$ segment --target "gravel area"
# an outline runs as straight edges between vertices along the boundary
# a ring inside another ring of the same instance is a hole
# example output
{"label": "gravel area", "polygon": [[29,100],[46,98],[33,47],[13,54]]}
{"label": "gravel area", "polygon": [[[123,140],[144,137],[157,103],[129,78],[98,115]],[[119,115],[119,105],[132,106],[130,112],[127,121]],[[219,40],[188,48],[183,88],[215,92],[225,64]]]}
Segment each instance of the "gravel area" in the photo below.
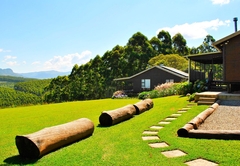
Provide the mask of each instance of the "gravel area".
{"label": "gravel area", "polygon": [[225,100],[223,102],[222,100],[219,106],[204,122],[201,126],[199,126],[198,130],[240,130],[240,101],[236,100],[233,100],[229,101]]}

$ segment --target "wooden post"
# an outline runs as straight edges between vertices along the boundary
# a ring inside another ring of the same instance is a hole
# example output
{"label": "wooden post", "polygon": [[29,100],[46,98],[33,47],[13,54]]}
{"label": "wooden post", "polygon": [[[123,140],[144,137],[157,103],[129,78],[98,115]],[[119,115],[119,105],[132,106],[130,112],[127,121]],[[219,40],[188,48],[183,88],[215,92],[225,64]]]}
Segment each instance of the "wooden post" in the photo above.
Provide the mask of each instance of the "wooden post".
{"label": "wooden post", "polygon": [[51,127],[48,127],[34,133],[26,135],[18,136],[17,135],[15,139],[16,143],[20,156],[25,157],[34,158],[38,158],[52,151],[62,147],[80,140],[85,138],[91,136],[94,130],[94,125],[92,121],[86,118],[82,118],[77,120],[63,124]]}

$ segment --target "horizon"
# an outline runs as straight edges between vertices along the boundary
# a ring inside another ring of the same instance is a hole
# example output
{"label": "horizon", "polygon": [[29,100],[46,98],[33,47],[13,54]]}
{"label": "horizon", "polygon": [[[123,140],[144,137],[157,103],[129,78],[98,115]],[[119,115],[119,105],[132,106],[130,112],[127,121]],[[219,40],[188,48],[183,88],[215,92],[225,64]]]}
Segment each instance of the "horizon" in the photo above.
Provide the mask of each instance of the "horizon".
{"label": "horizon", "polygon": [[216,41],[235,32],[233,18],[239,17],[238,7],[240,4],[240,0],[197,0],[193,2],[189,0],[176,1],[170,0],[171,1],[152,0],[150,3],[143,0],[124,1],[116,0],[117,1],[106,0],[99,2],[83,2],[75,0],[65,1],[50,0],[52,1],[43,0],[29,1],[31,0],[15,1],[4,0],[0,2],[0,15],[4,16],[1,20],[2,25],[0,28],[0,69],[10,68],[17,73],[23,73],[47,71],[70,72],[75,64],[81,65],[86,63],[98,55],[103,56],[106,51],[111,50],[117,45],[125,46],[134,33],[140,32],[148,38],[148,40],[157,35],[159,31],[164,30],[169,32],[172,38],[177,32],[181,33],[187,42],[187,46],[191,48],[200,46],[204,39],[208,34],[213,36]]}

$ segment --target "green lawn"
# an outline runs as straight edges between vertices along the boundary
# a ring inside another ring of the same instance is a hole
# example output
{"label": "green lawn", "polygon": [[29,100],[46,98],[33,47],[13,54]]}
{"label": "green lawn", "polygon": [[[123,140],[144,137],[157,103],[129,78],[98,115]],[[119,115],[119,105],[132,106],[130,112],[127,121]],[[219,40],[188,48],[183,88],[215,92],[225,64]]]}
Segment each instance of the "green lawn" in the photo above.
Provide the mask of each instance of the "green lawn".
{"label": "green lawn", "polygon": [[[1,130],[0,139],[0,164],[14,164],[19,165],[23,164],[38,165],[92,165],[110,165],[141,165],[145,166],[160,165],[172,166],[185,165],[184,162],[199,158],[210,160],[226,166],[232,165],[234,166],[239,165],[240,161],[239,153],[240,145],[239,141],[197,139],[181,138],[177,136],[177,130],[199,113],[207,108],[207,106],[195,106],[172,122],[164,127],[158,134],[161,140],[157,141],[143,141],[141,137],[144,130],[148,130],[152,125],[156,125],[162,120],[186,106],[188,102],[186,97],[173,96],[163,98],[153,99],[154,107],[150,110],[138,115],[131,119],[110,127],[100,127],[98,119],[102,111],[111,110],[124,106],[128,104],[133,104],[139,101],[138,99],[111,99],[84,101],[57,104],[1,109],[0,112]],[[15,144],[15,136],[33,133],[43,128],[61,124],[75,120],[83,117],[88,118],[94,122],[95,128],[93,135],[90,137],[48,154],[37,160],[23,159],[20,158]],[[180,149],[188,154],[185,156],[174,158],[167,158],[161,154],[161,151],[171,150]],[[162,142],[166,142],[171,146],[164,148],[152,148],[148,146],[148,142]]]}

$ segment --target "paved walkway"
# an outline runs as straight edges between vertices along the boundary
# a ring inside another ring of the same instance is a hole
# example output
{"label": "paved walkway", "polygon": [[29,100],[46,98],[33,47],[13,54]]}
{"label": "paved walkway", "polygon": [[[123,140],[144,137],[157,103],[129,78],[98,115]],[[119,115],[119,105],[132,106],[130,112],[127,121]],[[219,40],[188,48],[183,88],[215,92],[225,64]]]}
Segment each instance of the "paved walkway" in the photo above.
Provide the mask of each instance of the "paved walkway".
{"label": "paved walkway", "polygon": [[[171,122],[175,120],[180,116],[189,110],[190,110],[193,105],[196,105],[191,103],[190,103],[186,106],[188,107],[183,108],[176,113],[171,115],[163,120],[162,120],[156,124],[155,124],[148,129],[143,131],[142,135],[142,139],[147,142],[150,147],[153,148],[162,148],[166,147],[171,146],[169,143],[165,142],[161,142],[160,143],[160,139],[158,135],[162,128],[167,127]],[[185,162],[186,165],[191,166],[216,166],[219,164],[200,158],[202,157],[200,157],[196,159],[191,161]],[[165,151],[161,152],[161,154],[168,158],[180,157],[182,156],[189,155],[185,152],[184,152],[180,149],[172,149],[174,150]],[[151,141],[154,140],[159,141],[154,143],[147,141]]]}

